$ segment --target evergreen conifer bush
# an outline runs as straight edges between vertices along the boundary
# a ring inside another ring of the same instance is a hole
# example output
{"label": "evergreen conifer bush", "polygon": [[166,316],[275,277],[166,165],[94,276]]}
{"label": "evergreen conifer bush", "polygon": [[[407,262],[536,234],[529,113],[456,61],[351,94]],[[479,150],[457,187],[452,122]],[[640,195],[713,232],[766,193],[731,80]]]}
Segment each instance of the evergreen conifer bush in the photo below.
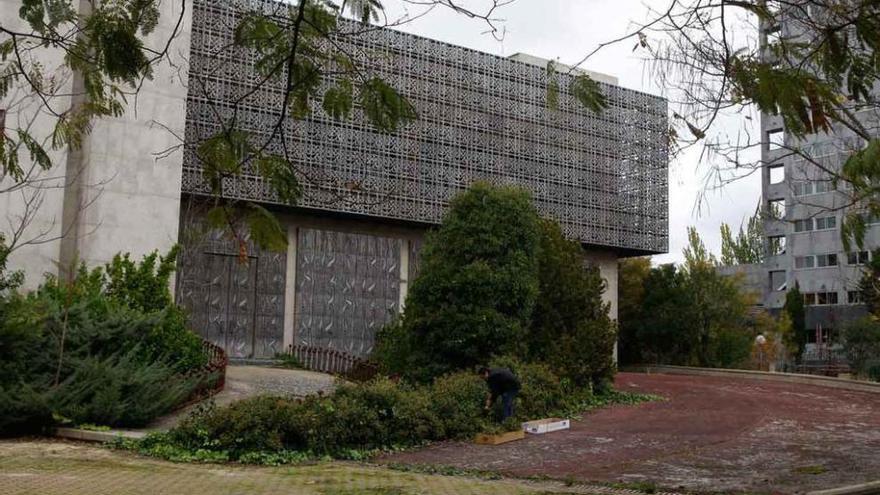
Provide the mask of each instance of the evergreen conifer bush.
{"label": "evergreen conifer bush", "polygon": [[139,426],[170,410],[187,398],[197,384],[183,376],[189,371],[200,368],[208,361],[201,348],[201,339],[186,328],[184,315],[171,299],[169,284],[175,256],[173,252],[162,258],[153,253],[137,264],[125,256],[118,256],[103,268],[88,270],[82,265],[69,283],[49,276],[40,287],[28,294],[12,289],[0,295],[0,400],[0,423],[0,434],[22,434],[50,425],[54,414],[76,422],[115,426]]}
{"label": "evergreen conifer bush", "polygon": [[605,285],[597,269],[587,266],[584,251],[579,243],[566,239],[556,221],[540,219],[528,194],[520,189],[477,183],[454,199],[440,228],[428,235],[422,253],[421,269],[410,290],[403,316],[380,330],[374,357],[386,371],[423,383],[457,370],[472,370],[498,356],[518,356],[522,361],[546,364],[553,373],[587,390],[609,383],[614,374],[613,355],[617,329],[609,316],[609,306],[601,300]]}
{"label": "evergreen conifer bush", "polygon": [[[386,333],[384,343],[393,348],[379,351],[389,360],[392,370],[414,380],[425,383],[448,372],[476,366],[495,353],[504,354],[522,352],[532,313],[538,296],[537,257],[539,238],[539,220],[528,193],[520,189],[478,183],[454,198],[440,228],[429,234],[422,252],[421,269],[408,294],[405,313],[397,329]],[[393,333],[396,340],[389,343],[387,333]]]}

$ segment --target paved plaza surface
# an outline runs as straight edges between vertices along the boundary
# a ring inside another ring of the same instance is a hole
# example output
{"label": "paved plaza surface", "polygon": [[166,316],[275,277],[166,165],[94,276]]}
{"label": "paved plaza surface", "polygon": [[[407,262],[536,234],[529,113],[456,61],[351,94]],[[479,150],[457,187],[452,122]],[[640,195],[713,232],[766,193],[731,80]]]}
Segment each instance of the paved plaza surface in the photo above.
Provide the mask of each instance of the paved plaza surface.
{"label": "paved plaza surface", "polygon": [[573,477],[579,480],[630,482],[652,480],[662,487],[713,492],[727,490],[755,492],[795,493],[880,480],[880,395],[815,386],[761,381],[751,379],[620,373],[617,379],[618,389],[663,395],[668,401],[608,408],[586,415],[581,422],[573,422],[571,431],[529,437],[522,441],[493,447],[451,442],[384,458],[384,462],[449,465],[464,468],[490,470],[513,476],[543,475],[560,478]]}
{"label": "paved plaza surface", "polygon": [[[273,367],[238,365],[229,365],[226,372],[226,382],[223,390],[212,398],[216,406],[224,406],[236,401],[245,399],[264,394],[283,396],[301,397],[321,392],[329,392],[333,390],[336,384],[336,378],[331,375],[299,369],[286,369]],[[197,406],[193,405],[158,419],[150,425],[146,430],[166,430],[174,427],[184,418],[188,416]]]}
{"label": "paved plaza surface", "polygon": [[566,486],[561,483],[514,480],[492,480],[463,476],[445,476],[414,473],[355,463],[333,462],[277,467],[262,467],[233,465],[177,464],[142,457],[89,444],[29,439],[12,441],[0,441],[0,495],[279,495],[283,494],[312,495],[559,495],[567,494],[620,495],[628,491],[600,487]]}

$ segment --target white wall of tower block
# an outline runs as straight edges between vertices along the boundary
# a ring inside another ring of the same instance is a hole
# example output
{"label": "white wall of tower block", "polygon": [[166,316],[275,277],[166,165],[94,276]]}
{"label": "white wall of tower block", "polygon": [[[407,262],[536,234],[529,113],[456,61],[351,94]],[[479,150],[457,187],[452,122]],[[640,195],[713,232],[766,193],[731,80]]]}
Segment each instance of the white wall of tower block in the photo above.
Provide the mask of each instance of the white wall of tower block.
{"label": "white wall of tower block", "polygon": [[[98,120],[78,153],[68,153],[67,149],[52,150],[53,170],[42,174],[41,191],[31,187],[14,194],[0,193],[0,231],[7,232],[24,214],[27,195],[40,194],[40,205],[23,238],[41,237],[43,242],[22,247],[12,255],[9,268],[25,270],[27,287],[35,287],[45,273],[60,273],[60,263],[75,259],[91,266],[106,262],[119,252],[131,252],[135,257],[156,250],[165,251],[178,241],[182,160],[181,141],[185,127],[187,66],[190,38],[192,0],[161,1],[160,25],[146,40],[147,46],[160,51],[171,38],[168,58],[155,65],[152,80],[145,81],[136,95],[129,95],[125,114],[121,117]],[[48,112],[38,110],[40,101],[19,87],[0,103],[0,109],[7,109],[6,127],[8,132],[37,115],[32,127],[45,137],[55,125],[55,117]],[[62,53],[39,49],[38,55],[47,73],[57,74],[60,94],[76,93],[74,76],[59,71]],[[17,18],[21,0],[0,0],[0,24],[23,30],[29,29]],[[52,106],[59,111],[69,110],[74,100],[66,95],[52,100]],[[22,155],[22,164],[30,163],[29,156]]]}

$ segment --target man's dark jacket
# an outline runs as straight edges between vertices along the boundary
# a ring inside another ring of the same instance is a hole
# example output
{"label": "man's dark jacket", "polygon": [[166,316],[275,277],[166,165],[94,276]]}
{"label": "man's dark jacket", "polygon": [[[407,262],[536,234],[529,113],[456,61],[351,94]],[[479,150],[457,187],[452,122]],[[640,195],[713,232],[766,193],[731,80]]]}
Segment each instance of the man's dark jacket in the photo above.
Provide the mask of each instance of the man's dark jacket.
{"label": "man's dark jacket", "polygon": [[510,392],[518,392],[520,389],[520,382],[510,369],[504,368],[491,368],[487,380],[487,384],[491,394],[492,400],[505,393]]}

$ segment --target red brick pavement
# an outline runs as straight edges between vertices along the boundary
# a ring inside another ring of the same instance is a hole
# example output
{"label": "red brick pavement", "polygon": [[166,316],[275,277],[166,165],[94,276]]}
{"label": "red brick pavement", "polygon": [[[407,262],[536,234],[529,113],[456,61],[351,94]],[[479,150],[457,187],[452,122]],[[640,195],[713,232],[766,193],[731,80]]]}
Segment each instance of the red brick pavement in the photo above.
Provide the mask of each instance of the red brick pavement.
{"label": "red brick pavement", "polygon": [[559,478],[572,477],[582,481],[634,482],[651,480],[662,487],[706,491],[747,491],[795,493],[880,479],[880,395],[821,387],[733,378],[701,377],[620,373],[617,379],[618,389],[663,395],[668,401],[607,408],[585,416],[566,432],[530,437],[522,441],[495,447],[460,443],[443,443],[418,451],[384,457],[385,462],[449,465],[464,468],[492,470],[515,476],[544,475]]}

